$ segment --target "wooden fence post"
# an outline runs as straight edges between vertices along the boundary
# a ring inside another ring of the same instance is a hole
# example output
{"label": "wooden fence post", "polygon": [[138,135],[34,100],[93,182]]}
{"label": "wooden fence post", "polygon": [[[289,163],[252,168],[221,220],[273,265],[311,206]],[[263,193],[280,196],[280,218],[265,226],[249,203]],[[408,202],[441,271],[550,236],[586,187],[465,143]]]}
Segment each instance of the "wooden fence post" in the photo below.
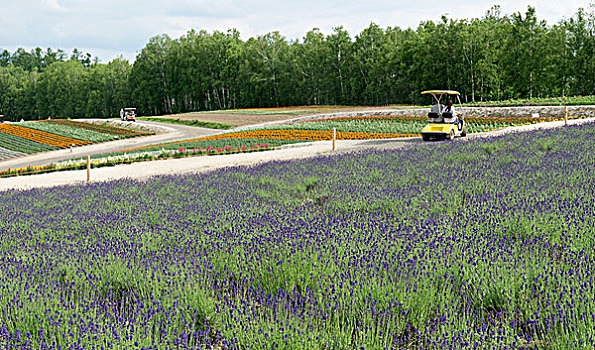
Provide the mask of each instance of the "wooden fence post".
{"label": "wooden fence post", "polygon": [[333,128],[332,143],[332,150],[335,151],[336,147],[336,128]]}
{"label": "wooden fence post", "polygon": [[568,115],[566,102],[565,101],[564,111],[565,109],[564,114],[565,126],[569,125],[568,124],[568,120],[567,115]]}

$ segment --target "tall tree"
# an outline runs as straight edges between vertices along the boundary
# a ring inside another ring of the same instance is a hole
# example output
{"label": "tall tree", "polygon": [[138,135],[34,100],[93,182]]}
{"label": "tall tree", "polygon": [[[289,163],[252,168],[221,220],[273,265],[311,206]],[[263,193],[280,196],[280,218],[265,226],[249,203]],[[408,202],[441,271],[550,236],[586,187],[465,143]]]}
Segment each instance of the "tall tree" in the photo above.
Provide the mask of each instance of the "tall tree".
{"label": "tall tree", "polygon": [[332,98],[331,103],[340,104],[347,104],[352,103],[350,98],[349,77],[351,73],[353,61],[353,45],[349,33],[341,26],[333,28],[333,33],[327,36],[326,41],[328,45],[329,55],[326,62],[329,69],[327,78]]}
{"label": "tall tree", "polygon": [[62,62],[55,62],[48,67],[40,77],[38,84],[38,88],[37,109],[41,118],[44,119],[49,117],[56,118],[66,118],[85,117],[86,93],[83,87],[85,69],[81,62],[73,60]]}
{"label": "tall tree", "polygon": [[137,57],[132,69],[130,80],[132,97],[133,102],[146,113],[160,114],[167,113],[172,113],[172,98],[170,93],[172,82],[167,80],[166,73],[169,67],[166,66],[167,60],[167,55],[172,45],[172,40],[167,34],[153,37]]}
{"label": "tall tree", "polygon": [[499,6],[494,6],[481,18],[455,20],[442,16],[439,20],[422,22],[416,29],[384,28],[372,23],[352,39],[344,28],[336,27],[328,36],[315,28],[306,33],[302,40],[289,41],[277,31],[242,41],[236,29],[225,32],[190,31],[176,40],[163,35],[151,38],[132,65],[120,58],[103,65],[89,54],[75,48],[70,55],[62,50],[36,48],[30,51],[20,48],[12,53],[3,49],[0,56],[0,112],[11,118],[33,119],[50,117],[113,116],[124,106],[137,106],[142,114],[162,114],[202,110],[320,104],[370,105],[425,102],[418,92],[432,88],[447,88],[459,90],[466,101],[561,95],[595,94],[595,8],[579,9],[575,15],[551,26],[537,18],[536,8],[528,7],[526,11],[503,17]]}

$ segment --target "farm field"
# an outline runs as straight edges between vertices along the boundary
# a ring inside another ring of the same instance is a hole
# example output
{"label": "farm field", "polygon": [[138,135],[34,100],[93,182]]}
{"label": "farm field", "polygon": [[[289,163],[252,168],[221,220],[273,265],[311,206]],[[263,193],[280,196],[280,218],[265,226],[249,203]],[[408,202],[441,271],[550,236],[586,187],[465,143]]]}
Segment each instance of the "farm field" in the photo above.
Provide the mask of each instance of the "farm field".
{"label": "farm field", "polygon": [[0,160],[10,158],[15,156],[83,145],[151,134],[143,131],[135,131],[102,124],[93,124],[69,120],[45,120],[41,121],[34,121],[6,124],[0,124],[0,148],[8,150],[4,152],[0,152]]}
{"label": "farm field", "polygon": [[520,99],[513,99],[497,101],[486,101],[465,103],[464,106],[533,106],[537,105],[541,106],[548,105],[552,106],[575,105],[591,105],[595,104],[595,95],[589,95],[585,96],[561,97],[534,98]]}
{"label": "farm field", "polygon": [[224,130],[229,129],[233,127],[233,125],[216,122],[207,122],[199,120],[193,119],[187,119],[175,118],[171,116],[164,117],[140,117],[136,119],[140,120],[157,122],[166,123],[184,125],[215,129],[220,129]]}
{"label": "farm field", "polygon": [[212,122],[237,127],[251,125],[287,120],[288,119],[322,114],[341,113],[348,113],[366,111],[373,111],[397,109],[414,108],[417,106],[399,106],[395,105],[385,106],[341,106],[323,105],[321,106],[303,106],[268,108],[261,108],[222,110],[199,112],[194,112],[154,117],[147,117],[149,120],[153,118],[191,121]]}
{"label": "farm field", "polygon": [[237,349],[431,349],[448,348],[517,349],[592,349],[595,344],[595,248],[592,234],[595,223],[595,123],[507,135],[475,141],[433,144],[396,151],[365,151],[292,162],[275,162],[257,166],[230,168],[199,175],[157,177],[139,182],[130,180],[41,190],[3,192],[0,196],[0,261],[0,348],[140,349],[203,348]]}
{"label": "farm field", "polygon": [[[289,144],[316,141],[331,140],[333,127],[337,130],[337,140],[360,140],[420,137],[419,131],[427,124],[426,116],[410,115],[355,115],[351,116],[326,116],[316,119],[293,120],[272,124],[266,127],[254,128],[246,128],[199,137],[157,144],[152,144],[123,149],[107,154],[100,154],[92,157],[91,167],[98,167],[161,159],[209,155],[215,155],[268,150]],[[559,120],[557,116],[535,118],[529,117],[466,117],[468,133],[486,132],[516,126]],[[40,166],[9,169],[0,172],[0,177],[6,177],[58,171],[81,169],[86,167],[86,159],[78,158]],[[570,119],[583,118],[584,115],[577,114],[569,117]]]}
{"label": "farm field", "polygon": [[[221,147],[231,142],[238,144],[266,143],[273,147],[290,143],[327,140],[332,140],[332,128],[337,129],[337,140],[383,139],[409,137],[419,137],[421,129],[428,123],[426,116],[410,115],[366,115],[364,116],[328,116],[317,119],[294,121],[272,125],[266,127],[225,132],[193,139],[126,149],[121,152],[138,152],[153,151],[161,149],[172,150],[189,150],[208,147],[213,144],[212,148]],[[543,117],[539,118],[523,117],[483,117],[466,117],[469,133],[485,132],[513,126],[560,120],[560,117]],[[569,118],[582,118],[582,115],[574,115]]]}
{"label": "farm field", "polygon": [[[399,106],[395,105],[381,106],[344,106],[320,105],[318,106],[302,106],[271,108],[263,108],[220,110],[199,112],[191,112],[179,114],[159,116],[142,117],[141,120],[150,120],[188,125],[192,125],[223,129],[285,120],[289,118],[297,118],[321,114],[348,113],[366,111],[372,112],[395,109],[418,108],[422,106]],[[517,106],[561,106],[565,104],[570,106],[595,104],[595,96],[557,97],[522,99],[514,99],[495,101],[486,101],[463,103],[464,106],[508,107]]]}
{"label": "farm field", "polygon": [[24,153],[15,151],[1,147],[0,148],[0,159],[4,159],[19,156],[26,154]]}

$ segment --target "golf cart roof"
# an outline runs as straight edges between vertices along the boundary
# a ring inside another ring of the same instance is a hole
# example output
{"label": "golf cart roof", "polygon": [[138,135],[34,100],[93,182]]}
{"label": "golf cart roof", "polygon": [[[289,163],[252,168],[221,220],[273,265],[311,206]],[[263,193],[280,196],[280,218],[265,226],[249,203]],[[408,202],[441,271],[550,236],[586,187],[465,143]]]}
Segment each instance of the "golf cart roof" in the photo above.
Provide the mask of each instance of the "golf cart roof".
{"label": "golf cart roof", "polygon": [[426,91],[421,92],[421,94],[442,95],[459,95],[460,97],[460,93],[458,91],[450,90],[428,90]]}
{"label": "golf cart roof", "polygon": [[136,108],[125,108],[126,111],[132,110],[136,110]]}

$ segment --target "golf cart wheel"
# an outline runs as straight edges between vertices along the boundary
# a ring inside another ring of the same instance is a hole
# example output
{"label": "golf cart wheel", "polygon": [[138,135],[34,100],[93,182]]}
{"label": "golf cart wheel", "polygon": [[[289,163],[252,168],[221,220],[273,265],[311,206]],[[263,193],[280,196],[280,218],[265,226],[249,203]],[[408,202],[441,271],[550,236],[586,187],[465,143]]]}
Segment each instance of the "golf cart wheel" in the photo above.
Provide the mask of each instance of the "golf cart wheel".
{"label": "golf cart wheel", "polygon": [[446,137],[450,140],[454,140],[455,136],[455,131],[453,130],[455,129],[451,130],[448,136]]}
{"label": "golf cart wheel", "polygon": [[463,137],[467,136],[467,130],[466,126],[464,126],[461,134],[461,137]]}

